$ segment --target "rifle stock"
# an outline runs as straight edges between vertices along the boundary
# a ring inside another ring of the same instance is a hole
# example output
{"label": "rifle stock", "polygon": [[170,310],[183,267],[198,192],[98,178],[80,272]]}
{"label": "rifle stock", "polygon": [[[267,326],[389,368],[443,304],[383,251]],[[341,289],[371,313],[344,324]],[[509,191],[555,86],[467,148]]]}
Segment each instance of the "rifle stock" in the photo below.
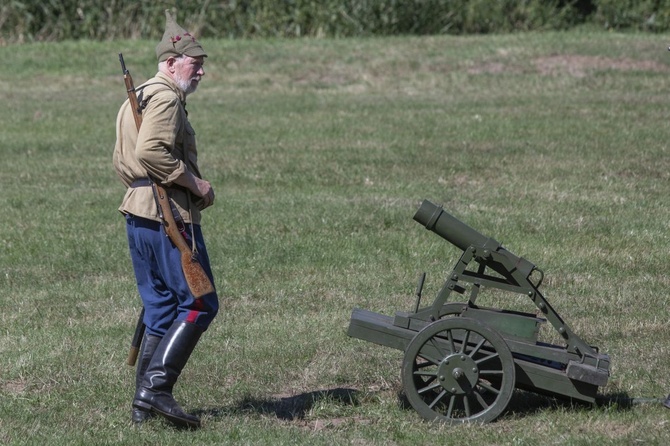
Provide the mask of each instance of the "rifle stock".
{"label": "rifle stock", "polygon": [[[215,291],[214,286],[193,252],[178,229],[170,205],[168,194],[164,187],[151,179],[152,186],[156,199],[159,212],[166,234],[179,250],[181,254],[181,265],[189,288],[194,298],[198,299]],[[138,132],[142,123],[142,118],[136,92],[132,78],[125,64],[122,53],[118,53],[121,65],[129,102]],[[138,321],[127,362],[131,367],[135,364],[142,338],[141,334],[138,338],[138,332],[143,334],[144,330],[143,318],[144,308]]]}
{"label": "rifle stock", "polygon": [[142,308],[134,334],[131,345],[127,361],[128,366],[134,366],[136,362],[138,356],[141,343],[145,330],[145,326],[143,320],[145,310],[146,309]]}
{"label": "rifle stock", "polygon": [[214,292],[214,288],[209,278],[179,230],[170,207],[169,199],[165,189],[155,182],[152,182],[157,199],[158,205],[160,206],[163,217],[163,224],[166,234],[179,250],[181,254],[181,264],[187,283],[192,294],[197,299],[207,294]]}

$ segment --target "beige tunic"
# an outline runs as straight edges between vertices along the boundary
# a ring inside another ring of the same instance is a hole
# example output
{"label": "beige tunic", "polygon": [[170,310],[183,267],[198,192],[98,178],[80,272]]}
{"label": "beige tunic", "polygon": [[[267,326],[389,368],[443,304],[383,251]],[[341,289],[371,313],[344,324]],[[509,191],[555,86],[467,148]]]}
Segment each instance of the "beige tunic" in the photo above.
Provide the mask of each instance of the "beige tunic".
{"label": "beige tunic", "polygon": [[128,99],[123,103],[117,116],[116,127],[117,138],[113,158],[113,164],[120,179],[128,189],[119,208],[120,212],[159,221],[157,208],[151,186],[130,187],[133,182],[150,176],[156,181],[166,187],[170,197],[185,222],[200,224],[200,199],[194,196],[190,196],[191,210],[189,214],[189,198],[185,189],[177,185],[172,186],[173,181],[187,170],[201,178],[198,166],[195,133],[188,120],[185,108],[185,95],[169,77],[159,72],[156,76],[137,88],[139,103],[147,105],[142,112],[143,121],[138,134]]}

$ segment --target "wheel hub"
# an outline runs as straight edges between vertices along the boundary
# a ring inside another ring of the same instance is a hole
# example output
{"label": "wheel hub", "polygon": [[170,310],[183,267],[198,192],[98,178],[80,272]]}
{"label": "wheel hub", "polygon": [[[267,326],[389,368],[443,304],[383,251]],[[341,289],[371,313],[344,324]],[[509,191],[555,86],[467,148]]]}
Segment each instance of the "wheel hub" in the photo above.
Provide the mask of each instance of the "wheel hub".
{"label": "wheel hub", "polygon": [[474,360],[467,355],[460,353],[455,353],[444,358],[439,365],[437,371],[437,377],[440,384],[443,388],[452,394],[459,395],[471,393],[479,378],[479,369]]}

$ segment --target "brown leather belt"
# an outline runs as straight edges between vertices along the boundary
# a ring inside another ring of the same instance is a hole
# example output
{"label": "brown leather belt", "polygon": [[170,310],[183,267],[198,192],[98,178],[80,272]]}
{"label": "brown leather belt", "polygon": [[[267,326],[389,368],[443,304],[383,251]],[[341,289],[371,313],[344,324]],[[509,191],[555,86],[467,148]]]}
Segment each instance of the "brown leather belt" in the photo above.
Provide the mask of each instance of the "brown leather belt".
{"label": "brown leather belt", "polygon": [[144,178],[140,178],[133,181],[130,185],[131,188],[133,188],[151,186],[152,182],[150,178],[146,177]]}

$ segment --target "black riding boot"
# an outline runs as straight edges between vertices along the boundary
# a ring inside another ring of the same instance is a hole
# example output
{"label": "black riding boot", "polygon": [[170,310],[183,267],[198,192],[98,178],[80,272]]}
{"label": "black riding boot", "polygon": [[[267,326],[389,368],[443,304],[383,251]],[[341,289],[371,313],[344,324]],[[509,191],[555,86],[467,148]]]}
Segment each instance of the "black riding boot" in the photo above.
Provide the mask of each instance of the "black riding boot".
{"label": "black riding boot", "polygon": [[[145,334],[142,342],[141,349],[136,368],[136,394],[142,385],[143,378],[155,351],[162,338],[158,336],[150,335]],[[131,415],[132,422],[139,424],[149,419],[153,416],[153,412],[133,407]]]}
{"label": "black riding boot", "polygon": [[670,395],[668,395],[668,396],[663,403],[663,404],[666,408],[670,408]]}
{"label": "black riding boot", "polygon": [[200,421],[198,417],[185,413],[173,397],[172,393],[173,387],[201,336],[203,330],[195,324],[184,322],[174,322],[157,347],[146,371],[141,385],[136,393],[133,406],[138,409],[155,412],[164,417],[175,425],[182,427],[196,428],[200,426]]}

